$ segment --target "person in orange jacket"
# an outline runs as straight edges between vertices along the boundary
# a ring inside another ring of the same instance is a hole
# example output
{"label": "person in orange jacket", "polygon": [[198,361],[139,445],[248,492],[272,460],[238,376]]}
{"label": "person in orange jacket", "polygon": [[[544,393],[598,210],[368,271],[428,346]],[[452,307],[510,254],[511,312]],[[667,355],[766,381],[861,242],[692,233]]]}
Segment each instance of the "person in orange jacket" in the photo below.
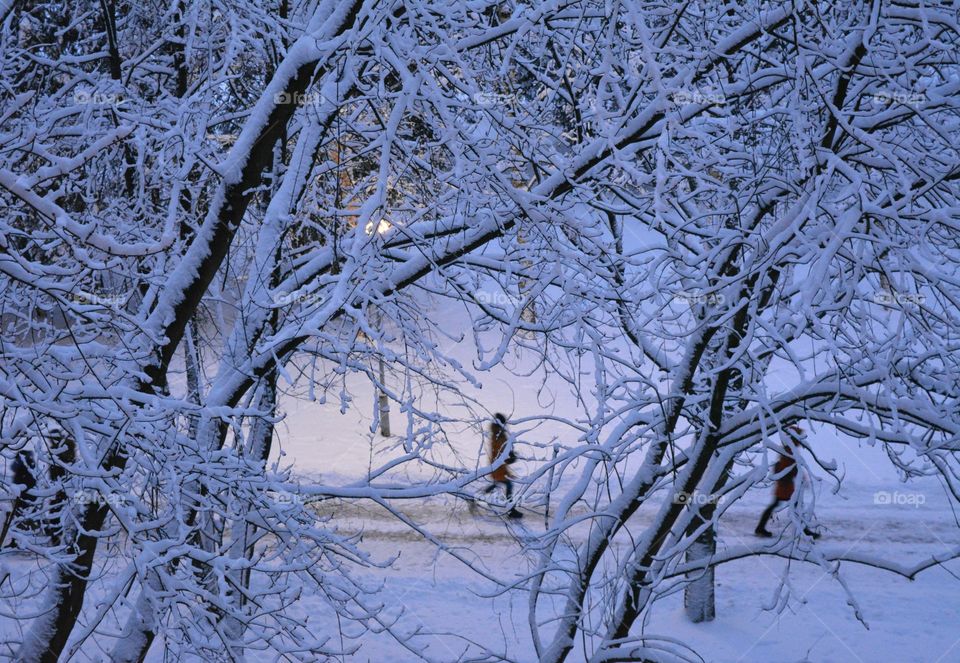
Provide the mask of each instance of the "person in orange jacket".
{"label": "person in orange jacket", "polygon": [[[774,468],[774,473],[777,478],[774,489],[774,498],[770,505],[764,510],[755,531],[756,535],[768,539],[774,535],[765,528],[773,513],[779,506],[792,498],[795,489],[794,484],[798,471],[794,454],[796,447],[801,446],[805,433],[799,425],[790,425],[786,431],[781,431],[781,440],[784,452],[776,462]],[[819,536],[805,527],[803,532],[810,536]]]}
{"label": "person in orange jacket", "polygon": [[[495,413],[494,418],[490,425],[488,450],[491,464],[502,456],[507,446],[508,440],[508,434],[506,428],[506,417],[501,413]],[[513,492],[512,475],[509,465],[516,461],[516,457],[511,449],[503,464],[491,473],[490,477],[493,483],[483,492],[487,494],[493,491],[499,484],[503,486],[506,499],[510,502]],[[511,518],[522,518],[522,513],[517,510],[515,506],[511,506],[510,510],[506,515]]]}

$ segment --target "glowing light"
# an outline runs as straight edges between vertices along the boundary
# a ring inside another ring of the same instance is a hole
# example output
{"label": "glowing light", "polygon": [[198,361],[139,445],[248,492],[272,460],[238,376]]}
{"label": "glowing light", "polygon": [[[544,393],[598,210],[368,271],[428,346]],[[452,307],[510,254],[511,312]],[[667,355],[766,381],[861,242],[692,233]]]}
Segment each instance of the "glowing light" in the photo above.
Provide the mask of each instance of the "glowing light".
{"label": "glowing light", "polygon": [[371,235],[375,229],[378,234],[383,234],[389,230],[393,225],[386,219],[382,219],[377,223],[371,221],[366,224],[365,229],[366,234]]}

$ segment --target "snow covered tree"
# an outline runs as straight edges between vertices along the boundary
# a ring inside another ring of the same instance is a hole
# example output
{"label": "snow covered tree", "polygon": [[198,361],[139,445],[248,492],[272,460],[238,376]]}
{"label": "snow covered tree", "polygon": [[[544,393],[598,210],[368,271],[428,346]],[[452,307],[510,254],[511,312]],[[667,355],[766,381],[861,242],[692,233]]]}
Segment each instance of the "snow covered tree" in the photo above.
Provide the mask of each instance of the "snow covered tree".
{"label": "snow covered tree", "polygon": [[[546,2],[433,3],[356,0],[137,3],[21,2],[2,5],[3,132],[0,136],[0,271],[2,446],[8,456],[28,439],[44,445],[48,496],[37,515],[57,522],[57,535],[31,545],[42,565],[0,595],[11,613],[28,605],[14,657],[23,661],[57,661],[96,646],[110,649],[113,660],[142,661],[159,635],[173,656],[227,657],[351,653],[333,634],[317,634],[289,608],[308,591],[358,631],[393,631],[362,573],[378,565],[357,542],[318,517],[312,503],[337,498],[392,502],[461,492],[492,469],[450,465],[433,455],[451,421],[418,402],[418,383],[457,396],[456,380],[474,377],[435,341],[447,328],[423,313],[424,301],[452,299],[474,316],[476,331],[501,330],[496,348],[480,347],[479,368],[497,365],[511,346],[539,354],[545,369],[583,397],[584,413],[564,415],[583,434],[528,480],[533,485],[551,469],[570,486],[538,548],[540,564],[530,584],[530,625],[541,661],[566,661],[580,635],[592,661],[656,660],[671,653],[635,634],[634,626],[663,594],[696,583],[689,608],[706,619],[716,565],[748,555],[780,555],[836,568],[842,562],[801,534],[811,514],[801,489],[790,510],[794,529],[775,542],[715,551],[715,532],[730,504],[767,477],[766,450],[781,427],[802,420],[882,443],[905,475],[938,474],[957,498],[958,304],[957,16],[949,4],[876,3],[862,6],[715,1],[666,9],[654,3]],[[407,417],[393,457],[353,485],[304,484],[271,457],[279,389],[294,384],[350,407],[346,374],[362,374]],[[433,469],[433,479],[401,485],[385,477],[405,464]],[[578,527],[587,534],[573,554],[559,544]],[[398,646],[429,659],[408,636],[394,631]],[[830,459],[809,455],[800,461],[832,473]],[[44,434],[53,423],[66,433],[51,445]],[[400,378],[386,382],[382,361]],[[477,293],[505,292],[502,303]]]}
{"label": "snow covered tree", "polygon": [[[531,600],[530,625],[535,634],[551,615],[552,636],[535,640],[541,661],[565,661],[579,633],[593,638],[590,661],[655,660],[682,652],[632,633],[634,624],[665,594],[731,558],[771,553],[819,563],[835,574],[841,559],[823,553],[801,533],[810,516],[809,496],[799,491],[791,514],[796,527],[771,545],[751,542],[698,560],[712,549],[709,537],[730,504],[767,474],[763,442],[789,423],[804,420],[884,444],[905,475],[939,474],[956,499],[957,391],[956,225],[944,211],[957,199],[955,9],[903,4],[835,8],[717,3],[671,17],[626,11],[616,23],[624,42],[638,41],[639,73],[623,79],[622,97],[635,100],[637,117],[655,117],[633,179],[625,183],[612,171],[595,203],[608,205],[611,233],[594,226],[613,279],[598,280],[592,302],[609,301],[609,318],[623,324],[592,343],[606,349],[625,333],[635,349],[634,361],[619,356],[597,413],[615,425],[590,454],[574,491],[563,500],[555,528],[557,534],[583,520],[570,509],[584,500],[596,506],[588,536],[572,561],[565,550],[545,557]],[[687,595],[694,613],[707,618],[711,611],[709,585],[699,596]],[[541,591],[567,597],[560,611],[538,612]],[[814,450],[801,462],[832,472],[828,451]],[[653,525],[631,527],[631,518],[650,510]],[[896,561],[852,559],[899,571]],[[573,310],[576,302],[560,298],[552,308]],[[605,62],[628,62],[613,51],[602,55]],[[608,498],[609,476],[621,489]]]}

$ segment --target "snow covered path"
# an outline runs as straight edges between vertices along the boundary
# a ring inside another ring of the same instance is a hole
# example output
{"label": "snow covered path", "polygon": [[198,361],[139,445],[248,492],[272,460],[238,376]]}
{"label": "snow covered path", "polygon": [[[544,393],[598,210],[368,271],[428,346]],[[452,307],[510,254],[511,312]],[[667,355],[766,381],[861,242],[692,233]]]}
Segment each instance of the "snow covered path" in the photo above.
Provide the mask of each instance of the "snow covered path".
{"label": "snow covered path", "polygon": [[[684,617],[681,592],[659,598],[644,632],[686,643],[711,663],[768,663],[772,661],[831,663],[955,663],[960,661],[960,561],[929,570],[912,581],[866,566],[842,564],[842,572],[861,607],[869,630],[857,621],[839,584],[820,568],[811,564],[791,563],[787,589],[779,597],[787,606],[781,614],[768,609],[778,603],[777,587],[789,563],[773,556],[728,562],[717,571],[717,620],[707,624],[692,624]],[[526,663],[535,660],[528,630],[526,594],[518,589],[499,596],[485,596],[494,588],[449,555],[441,552],[376,506],[328,504],[323,508],[346,530],[363,527],[363,547],[381,558],[399,555],[392,568],[383,573],[384,594],[380,597],[408,634],[420,630],[416,639],[436,661],[453,661],[466,650],[480,654],[479,644],[511,661]],[[819,544],[824,550],[859,552],[909,563],[960,544],[960,533],[946,505],[931,492],[924,506],[871,505],[876,490],[862,485],[850,491],[848,502],[827,501],[818,513],[825,533]],[[404,513],[426,527],[452,549],[502,578],[522,573],[535,556],[507,525],[495,518],[475,517],[464,502],[434,500]],[[765,496],[755,494],[729,511],[720,534],[720,548],[758,542],[751,533]],[[364,662],[418,660],[404,652],[388,636],[367,636],[360,650],[342,660]],[[543,521],[528,513],[524,521],[531,531],[543,531]],[[584,661],[583,650],[575,650],[570,661]],[[634,524],[639,531],[645,520],[640,516]],[[783,527],[781,519],[774,520],[774,527]]]}
{"label": "snow covered path", "polygon": [[[866,566],[844,563],[841,571],[860,606],[869,630],[857,621],[840,585],[819,567],[772,557],[758,557],[726,563],[717,570],[717,619],[712,623],[692,624],[685,617],[679,590],[657,598],[643,633],[684,643],[712,663],[769,663],[773,661],[831,663],[960,663],[960,559],[926,571],[912,581]],[[527,596],[521,588],[497,594],[495,585],[457,560],[451,552],[497,579],[519,579],[537,558],[522,530],[543,532],[542,516],[528,509],[521,528],[495,517],[471,512],[467,501],[446,497],[399,505],[402,513],[435,536],[447,551],[442,551],[375,503],[332,500],[317,505],[318,514],[329,518],[326,525],[344,534],[363,534],[359,546],[379,562],[395,558],[391,567],[361,572],[372,588],[383,587],[373,601],[383,604],[398,633],[408,634],[433,662],[447,663],[457,660],[501,660],[528,663],[536,661],[527,623]],[[818,515],[824,534],[818,545],[824,550],[878,556],[908,564],[960,545],[960,531],[947,503],[930,483],[907,493],[904,488],[845,485],[843,496],[821,495]],[[365,633],[360,641],[350,641],[357,627],[336,622],[320,596],[305,596],[294,606],[293,613],[312,622],[314,633],[327,635],[353,652],[334,659],[347,663],[404,663],[420,660],[385,633]],[[718,550],[760,542],[750,534],[767,497],[759,491],[747,496],[724,516]],[[35,568],[35,562],[24,554],[3,554],[3,562],[12,573]],[[646,525],[649,511],[641,511],[629,525],[636,534]],[[92,641],[76,660],[102,660]],[[582,649],[575,649],[569,660],[576,663],[586,660]],[[159,647],[146,660],[155,663],[165,660]],[[778,585],[790,566],[785,589],[778,595]],[[774,518],[772,529],[784,528],[783,518]],[[578,543],[578,531],[573,530],[572,543]],[[784,611],[770,610],[781,601]]]}

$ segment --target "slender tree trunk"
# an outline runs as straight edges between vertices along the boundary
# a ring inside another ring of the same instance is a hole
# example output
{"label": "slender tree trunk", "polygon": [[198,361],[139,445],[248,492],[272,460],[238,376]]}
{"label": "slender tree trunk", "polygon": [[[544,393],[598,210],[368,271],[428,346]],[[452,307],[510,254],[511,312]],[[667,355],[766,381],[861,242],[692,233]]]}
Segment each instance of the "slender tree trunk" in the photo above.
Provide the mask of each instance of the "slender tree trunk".
{"label": "slender tree trunk", "polygon": [[[382,353],[378,357],[378,369],[380,386],[377,390],[377,402],[376,406],[378,410],[377,416],[379,420],[380,433],[384,437],[389,437],[391,433],[389,416],[390,412],[389,402],[389,398],[384,389],[386,378],[385,364]],[[379,310],[375,310],[375,323],[378,329],[382,332],[383,323],[381,314]]]}
{"label": "slender tree trunk", "polygon": [[[687,616],[695,623],[714,620],[716,614],[715,599],[715,568],[709,564],[701,571],[690,572],[687,576],[690,582],[684,589],[684,605]],[[761,380],[770,364],[773,355],[769,354],[758,360],[755,364],[734,369],[730,381],[730,392],[737,394],[737,406],[730,411],[741,411],[749,406],[749,402],[742,397],[744,385],[744,375],[751,375],[750,383],[755,384]],[[710,559],[716,552],[716,542],[717,536],[715,525],[711,524],[709,528],[698,536],[694,544],[686,551],[685,558],[687,562],[699,562],[705,559]],[[691,534],[704,523],[711,522],[717,505],[712,501],[702,506],[690,529]],[[771,299],[775,285],[781,276],[781,271],[775,269],[771,275],[771,284],[762,291],[760,299],[761,306],[766,306]],[[732,462],[724,471],[722,480],[713,488],[712,494],[716,495],[722,488],[732,470]]]}
{"label": "slender tree trunk", "polygon": [[[382,436],[387,437],[391,436],[389,397],[382,388],[378,390],[378,402],[380,430]],[[379,371],[379,378],[381,385],[385,385],[385,363],[382,356],[378,357]]]}
{"label": "slender tree trunk", "polygon": [[[261,466],[265,467],[271,451],[274,428],[272,420],[276,410],[278,370],[272,370],[263,378],[258,408],[262,412],[268,413],[267,417],[259,418],[253,423],[247,447],[247,455],[252,460],[257,460]],[[257,527],[246,521],[242,513],[232,524],[229,554],[232,559],[252,558]],[[224,632],[230,641],[228,648],[232,660],[241,660],[244,655],[243,648],[237,644],[242,641],[243,634],[246,629],[245,623],[234,615],[228,614],[224,616]],[[249,568],[229,572],[229,577],[236,586],[245,590],[250,587],[251,572]],[[228,599],[236,611],[242,612],[246,603],[243,591],[232,591]]]}
{"label": "slender tree trunk", "polygon": [[[714,570],[713,565],[708,565],[705,569],[689,572],[687,576],[690,581],[684,591],[684,606],[688,618],[695,623],[714,620],[716,614],[715,603]],[[712,557],[716,551],[716,530],[711,526],[704,530],[686,552],[686,561],[695,562]],[[701,524],[706,521],[699,516],[694,522]]]}
{"label": "slender tree trunk", "polygon": [[83,531],[77,535],[71,548],[77,553],[72,562],[61,562],[54,567],[48,585],[55,590],[47,595],[46,612],[37,617],[25,637],[14,659],[18,663],[57,663],[82,609],[85,591],[92,567],[97,540],[91,533],[96,533],[102,526],[108,511],[105,501],[96,500],[86,507],[83,516]]}

